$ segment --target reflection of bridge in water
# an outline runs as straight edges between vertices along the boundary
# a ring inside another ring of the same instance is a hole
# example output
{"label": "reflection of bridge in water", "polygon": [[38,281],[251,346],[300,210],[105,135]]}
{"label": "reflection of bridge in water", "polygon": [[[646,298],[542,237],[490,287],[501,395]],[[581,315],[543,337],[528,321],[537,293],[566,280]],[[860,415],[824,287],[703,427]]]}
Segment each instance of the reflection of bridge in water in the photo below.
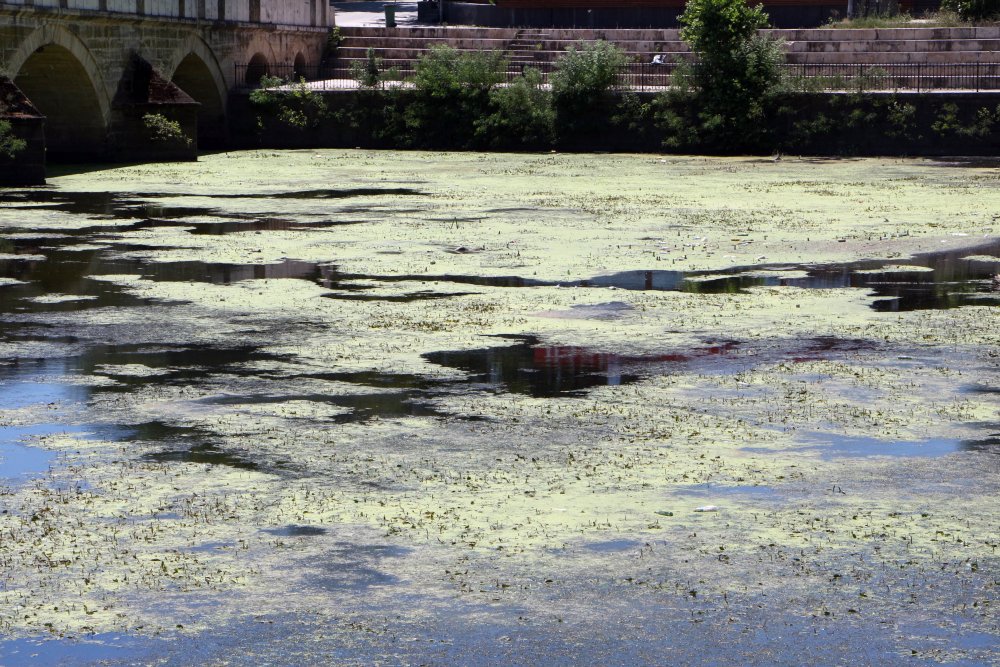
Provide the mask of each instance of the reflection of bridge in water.
{"label": "reflection of bridge in water", "polygon": [[252,63],[261,73],[273,64],[309,65],[320,62],[332,14],[325,0],[309,0],[294,3],[272,0],[8,0],[0,4],[0,64],[45,120],[46,141],[50,152],[82,158],[129,157],[141,128],[135,117],[156,108],[165,114],[189,112],[203,146],[225,140],[227,95],[235,85],[235,64]]}

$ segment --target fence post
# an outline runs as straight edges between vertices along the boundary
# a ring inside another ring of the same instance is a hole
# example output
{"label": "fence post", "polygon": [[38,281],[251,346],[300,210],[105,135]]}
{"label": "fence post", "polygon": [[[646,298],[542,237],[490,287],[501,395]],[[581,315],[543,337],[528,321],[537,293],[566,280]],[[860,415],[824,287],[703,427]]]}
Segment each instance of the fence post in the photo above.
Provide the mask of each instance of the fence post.
{"label": "fence post", "polygon": [[918,62],[916,65],[916,72],[917,70],[916,79],[916,92],[919,94],[921,91],[921,63]]}
{"label": "fence post", "polygon": [[978,60],[976,63],[976,71],[975,75],[976,81],[976,92],[980,92],[980,63]]}

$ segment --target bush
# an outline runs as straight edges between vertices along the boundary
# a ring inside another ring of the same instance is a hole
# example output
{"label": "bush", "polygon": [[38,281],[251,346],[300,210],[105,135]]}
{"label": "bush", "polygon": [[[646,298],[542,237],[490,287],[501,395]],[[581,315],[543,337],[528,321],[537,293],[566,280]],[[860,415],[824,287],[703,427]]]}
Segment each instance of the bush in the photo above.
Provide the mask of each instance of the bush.
{"label": "bush", "polygon": [[26,146],[26,142],[14,135],[11,123],[5,120],[0,120],[0,156],[12,161]]}
{"label": "bush", "polygon": [[993,134],[994,125],[1000,122],[1000,105],[994,110],[984,107],[978,108],[972,118],[963,121],[957,105],[953,103],[944,103],[931,126],[932,131],[944,137],[951,136],[978,139],[987,139]]}
{"label": "bush", "polygon": [[265,75],[260,82],[260,88],[253,90],[250,95],[250,103],[263,111],[258,116],[258,129],[264,130],[272,118],[286,126],[300,130],[317,127],[328,114],[327,106],[322,96],[308,87],[304,79],[294,82],[287,82],[280,78]]}
{"label": "bush", "polygon": [[495,51],[484,51],[463,53],[443,44],[434,47],[416,63],[412,95],[404,113],[409,145],[423,146],[468,148],[475,144],[477,137],[476,127],[477,119],[490,115],[491,93],[506,77],[506,61],[502,53]]}
{"label": "bush", "polygon": [[611,92],[617,85],[618,77],[627,62],[624,50],[603,40],[582,46],[579,50],[571,46],[556,64],[556,70],[551,77],[552,97],[557,133],[564,139],[599,129],[601,124],[610,116],[614,102]]}
{"label": "bush", "polygon": [[551,103],[551,94],[543,88],[542,74],[535,68],[526,68],[522,76],[517,77],[509,86],[496,88],[490,92],[491,114],[477,121],[475,130],[478,143],[494,148],[549,148],[554,138],[555,115]]}
{"label": "bush", "polygon": [[377,57],[374,48],[370,47],[367,50],[366,59],[363,63],[355,61],[351,65],[350,70],[352,78],[358,83],[361,88],[375,88],[380,85],[383,77],[382,70],[383,63],[381,58]]}
{"label": "bush", "polygon": [[1000,0],[942,0],[942,8],[956,12],[962,20],[978,20],[991,19],[1000,17]]}
{"label": "bush", "polygon": [[148,113],[143,116],[142,121],[151,141],[158,143],[189,147],[193,140],[184,133],[180,123],[161,114]]}
{"label": "bush", "polygon": [[[698,61],[677,69],[671,107],[684,107],[689,110],[687,117],[669,114],[664,120],[665,126],[673,132],[671,141],[683,143],[696,142],[706,148],[725,149],[756,146],[761,139],[764,113],[768,98],[779,87],[784,54],[778,41],[758,35],[757,30],[768,25],[768,18],[759,5],[750,7],[744,0],[690,0],[680,18],[682,39],[689,44]],[[684,105],[678,96],[695,98]]]}

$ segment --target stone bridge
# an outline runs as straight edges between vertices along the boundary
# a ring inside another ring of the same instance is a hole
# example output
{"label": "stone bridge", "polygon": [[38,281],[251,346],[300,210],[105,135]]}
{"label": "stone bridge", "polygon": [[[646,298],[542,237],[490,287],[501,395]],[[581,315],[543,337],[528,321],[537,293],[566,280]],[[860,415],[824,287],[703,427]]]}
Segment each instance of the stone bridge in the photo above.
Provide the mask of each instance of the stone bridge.
{"label": "stone bridge", "polygon": [[[10,78],[45,119],[45,137],[49,153],[94,158],[121,156],[136,126],[135,109],[186,107],[197,120],[199,143],[210,146],[225,141],[228,92],[236,85],[237,64],[247,63],[251,66],[240,70],[258,76],[272,63],[302,67],[319,64],[334,13],[325,0],[0,0],[0,77]],[[148,88],[152,79],[163,100],[136,90],[137,80]]]}

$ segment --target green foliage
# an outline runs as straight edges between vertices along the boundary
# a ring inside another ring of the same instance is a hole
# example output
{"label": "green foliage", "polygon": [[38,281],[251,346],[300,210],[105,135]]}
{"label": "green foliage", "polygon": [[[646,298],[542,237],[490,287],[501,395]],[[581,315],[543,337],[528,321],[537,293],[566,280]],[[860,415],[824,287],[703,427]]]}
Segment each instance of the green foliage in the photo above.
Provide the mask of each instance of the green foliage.
{"label": "green foliage", "polygon": [[689,0],[685,12],[680,16],[681,35],[697,57],[697,63],[679,68],[675,76],[676,90],[672,96],[677,103],[677,94],[695,98],[692,104],[683,105],[689,110],[687,116],[667,116],[663,119],[665,126],[674,132],[668,140],[684,144],[694,140],[704,146],[718,149],[752,145],[760,139],[767,97],[779,88],[784,55],[779,42],[759,35],[757,30],[768,25],[768,20],[760,5],[750,6],[743,0]]}
{"label": "green foliage", "polygon": [[903,103],[894,99],[887,104],[885,112],[885,118],[888,126],[885,132],[887,136],[898,138],[911,139],[913,138],[916,126],[916,106],[909,103]]}
{"label": "green foliage", "polygon": [[24,150],[28,144],[24,140],[15,135],[12,123],[2,117],[9,111],[9,101],[4,99],[0,99],[0,158],[4,158],[7,160],[13,160],[17,154]]}
{"label": "green foliage", "polygon": [[956,12],[960,18],[967,21],[971,21],[1000,18],[1000,0],[942,0],[942,8]]}
{"label": "green foliage", "polygon": [[552,99],[558,133],[564,139],[596,130],[613,110],[613,97],[611,93],[617,84],[619,74],[627,63],[627,57],[622,49],[605,41],[598,41],[583,45],[580,49],[570,46],[556,64],[556,70],[551,77]]}
{"label": "green foliage", "polygon": [[703,63],[721,63],[732,67],[731,61],[743,51],[747,43],[755,37],[758,30],[768,25],[768,18],[760,5],[749,6],[744,0],[690,0],[679,19],[682,26],[680,36],[700,58]]}
{"label": "green foliage", "polygon": [[262,111],[258,116],[258,127],[263,131],[272,119],[288,127],[300,130],[304,130],[318,127],[324,118],[328,117],[328,109],[322,95],[309,88],[305,80],[300,78],[298,82],[287,82],[279,77],[264,76],[261,80],[260,87],[250,92],[250,102]]}
{"label": "green foliage", "polygon": [[15,135],[11,123],[8,121],[0,119],[0,156],[10,160],[14,160],[15,156],[26,148],[26,142]]}
{"label": "green foliage", "polygon": [[506,87],[497,87],[490,92],[491,113],[476,122],[475,132],[478,144],[496,148],[549,148],[554,138],[555,115],[551,102],[551,94],[544,88],[542,74],[536,68],[528,68]]}
{"label": "green foliage", "polygon": [[981,139],[989,137],[993,132],[993,128],[1000,120],[1000,104],[994,110],[984,107],[977,109],[973,117],[965,122],[961,119],[958,106],[953,103],[945,103],[930,127],[934,132],[942,136],[952,136]]}
{"label": "green foliage", "polygon": [[357,61],[352,62],[350,70],[352,78],[363,88],[377,88],[381,83],[383,78],[382,65],[383,67],[382,59],[377,57],[375,49],[372,47],[367,48],[366,60],[362,63]]}
{"label": "green foliage", "polygon": [[552,90],[555,97],[570,98],[575,97],[589,99],[604,95],[615,87],[620,71],[627,62],[624,50],[603,40],[584,44],[580,49],[570,46],[558,61],[552,79]]}
{"label": "green foliage", "polygon": [[334,27],[329,30],[326,42],[326,50],[328,55],[332,56],[336,54],[336,52],[340,45],[344,40],[344,38],[339,27]]}
{"label": "green foliage", "polygon": [[156,143],[177,145],[187,147],[192,144],[192,139],[185,134],[179,122],[170,119],[162,114],[154,113],[147,113],[141,119],[151,141]]}
{"label": "green foliage", "polygon": [[832,21],[822,27],[833,29],[865,29],[929,27],[955,27],[968,24],[953,10],[943,10],[921,16],[919,24],[914,24],[914,17],[906,13],[896,14],[891,16],[881,15],[871,15]]}
{"label": "green foliage", "polygon": [[407,141],[410,145],[444,147],[470,147],[477,142],[476,120],[490,114],[492,92],[505,79],[506,61],[502,53],[496,51],[460,52],[446,45],[436,45],[416,63],[412,95],[404,113],[404,120],[407,131]]}

